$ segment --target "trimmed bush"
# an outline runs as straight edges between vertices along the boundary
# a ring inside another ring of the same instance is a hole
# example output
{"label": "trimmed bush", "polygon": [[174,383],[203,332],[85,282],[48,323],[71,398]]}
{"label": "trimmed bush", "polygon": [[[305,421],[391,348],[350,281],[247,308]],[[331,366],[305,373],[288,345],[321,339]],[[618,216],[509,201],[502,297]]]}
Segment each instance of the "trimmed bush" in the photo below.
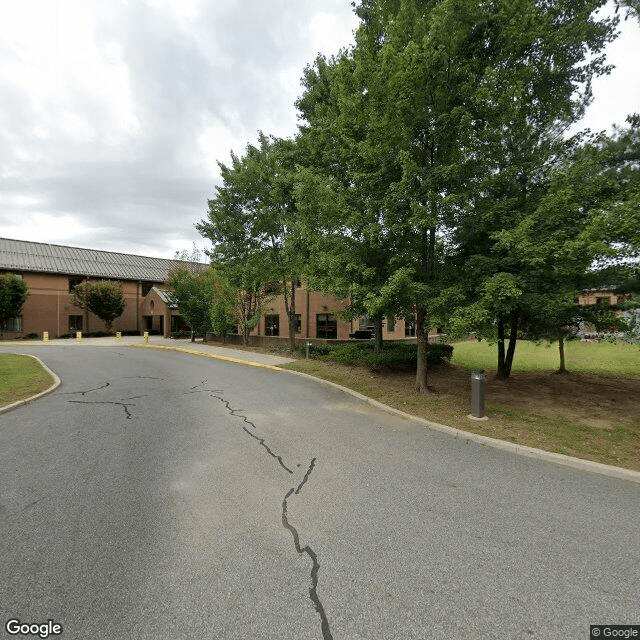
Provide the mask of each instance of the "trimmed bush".
{"label": "trimmed bush", "polygon": [[[326,356],[330,354],[332,349],[334,346],[328,344],[322,343],[317,344],[315,343],[309,343],[309,353],[310,357],[317,357]],[[302,355],[306,355],[306,344],[301,344],[296,348],[297,352]]]}
{"label": "trimmed bush", "polygon": [[[365,365],[375,371],[384,368],[408,370],[412,369],[416,366],[417,348],[415,344],[404,342],[388,342],[384,344],[383,351],[375,354],[373,343],[353,342],[344,344],[330,345],[312,345],[323,348],[312,354],[321,359],[351,365]],[[434,365],[451,359],[453,351],[453,345],[439,344],[429,344],[427,352],[427,361],[429,365]],[[310,356],[312,352],[310,348]]]}

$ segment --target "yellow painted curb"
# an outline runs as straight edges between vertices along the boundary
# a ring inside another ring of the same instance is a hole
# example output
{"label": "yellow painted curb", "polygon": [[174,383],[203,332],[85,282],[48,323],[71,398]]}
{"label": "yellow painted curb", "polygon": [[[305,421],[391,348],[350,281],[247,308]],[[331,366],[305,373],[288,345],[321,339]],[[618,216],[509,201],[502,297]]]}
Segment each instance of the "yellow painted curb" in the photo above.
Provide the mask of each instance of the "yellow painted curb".
{"label": "yellow painted curb", "polygon": [[254,361],[237,358],[201,351],[179,347],[166,346],[162,345],[142,344],[133,344],[131,345],[126,345],[130,348],[135,348],[148,349],[148,348],[174,351],[186,353],[191,355],[202,356],[214,359],[261,368],[282,372],[284,370],[276,366],[265,364]]}

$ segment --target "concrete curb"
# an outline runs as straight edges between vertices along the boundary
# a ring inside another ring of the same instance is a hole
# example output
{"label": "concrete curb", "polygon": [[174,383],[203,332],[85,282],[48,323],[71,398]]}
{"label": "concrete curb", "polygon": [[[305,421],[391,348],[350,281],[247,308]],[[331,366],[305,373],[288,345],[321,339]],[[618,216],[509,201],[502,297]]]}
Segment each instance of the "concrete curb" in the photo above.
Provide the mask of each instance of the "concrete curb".
{"label": "concrete curb", "polygon": [[148,344],[132,344],[130,345],[124,345],[129,348],[150,349],[158,349],[181,352],[193,355],[207,357],[213,359],[219,360],[261,368],[283,372],[284,370],[278,366],[261,363],[254,361],[231,357],[188,348]]}
{"label": "concrete curb", "polygon": [[546,451],[472,433],[435,423],[391,407],[348,388],[335,383],[300,372],[284,369],[283,371],[323,383],[357,398],[385,412],[410,420],[430,429],[445,433],[458,439],[475,442],[483,446],[487,446],[502,450],[515,455],[530,458],[561,465],[583,471],[624,480],[640,484],[640,472],[634,471]]}
{"label": "concrete curb", "polygon": [[18,355],[24,355],[35,359],[43,368],[43,369],[53,377],[54,381],[53,385],[44,391],[28,398],[23,399],[2,407],[0,407],[0,414],[19,407],[32,402],[53,392],[62,384],[60,378],[37,357],[30,354],[15,354]]}
{"label": "concrete curb", "polygon": [[[462,440],[475,442],[483,446],[487,446],[502,450],[515,455],[539,460],[587,472],[640,484],[640,472],[625,469],[546,451],[472,433],[435,423],[391,407],[353,390],[335,383],[304,373],[249,360],[214,354],[192,349],[162,345],[142,344],[129,344],[127,348],[158,349],[181,352],[193,355],[291,374],[303,377],[327,385],[350,395],[385,412],[410,420],[430,429],[438,431]],[[30,356],[36,359],[54,379],[54,385],[42,393],[1,408],[0,413],[31,402],[54,391],[62,382],[38,357]]]}

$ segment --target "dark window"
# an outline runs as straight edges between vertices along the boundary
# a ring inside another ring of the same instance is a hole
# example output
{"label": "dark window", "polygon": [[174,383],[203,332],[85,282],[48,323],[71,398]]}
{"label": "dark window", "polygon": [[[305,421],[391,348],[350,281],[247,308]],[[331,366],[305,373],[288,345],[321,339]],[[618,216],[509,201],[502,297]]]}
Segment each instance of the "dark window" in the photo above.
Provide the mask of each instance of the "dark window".
{"label": "dark window", "polygon": [[337,321],[334,315],[330,314],[317,314],[317,326],[316,337],[320,338],[333,339],[337,339]]}
{"label": "dark window", "polygon": [[279,315],[275,314],[265,315],[265,336],[279,336]]}
{"label": "dark window", "polygon": [[390,332],[394,332],[395,330],[395,318],[391,318],[393,319],[387,319],[387,331]]}
{"label": "dark window", "polygon": [[143,297],[147,295],[150,291],[154,285],[153,283],[146,282],[142,282],[142,295]]}
{"label": "dark window", "polygon": [[405,337],[415,337],[416,335],[416,325],[414,320],[405,319]]}
{"label": "dark window", "polygon": [[301,333],[301,314],[296,314],[295,319],[294,328],[295,326],[295,333]]}
{"label": "dark window", "polygon": [[85,279],[81,277],[70,277],[69,280],[69,293],[73,293],[78,285],[82,283]]}
{"label": "dark window", "polygon": [[69,333],[72,334],[78,331],[82,331],[83,325],[83,315],[69,315]]}
{"label": "dark window", "polygon": [[444,332],[444,327],[442,326],[437,326],[436,330],[438,334],[443,334]]}
{"label": "dark window", "polygon": [[11,318],[7,320],[6,325],[6,331],[11,332],[22,332],[22,317],[14,317],[16,318]]}

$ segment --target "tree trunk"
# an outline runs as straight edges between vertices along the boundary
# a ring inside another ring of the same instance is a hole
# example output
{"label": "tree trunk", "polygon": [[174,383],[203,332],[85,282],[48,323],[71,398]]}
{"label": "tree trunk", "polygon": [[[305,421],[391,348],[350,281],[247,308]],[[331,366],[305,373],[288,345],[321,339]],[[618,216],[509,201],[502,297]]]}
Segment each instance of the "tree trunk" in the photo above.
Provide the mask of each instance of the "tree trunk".
{"label": "tree trunk", "polygon": [[383,339],[382,335],[383,321],[383,316],[374,319],[375,334],[374,339],[374,352],[378,353],[382,352],[383,348]]}
{"label": "tree trunk", "polygon": [[428,383],[428,368],[427,359],[428,337],[426,325],[427,323],[427,311],[423,308],[418,306],[416,318],[417,354],[416,388],[420,393],[429,394]]}
{"label": "tree trunk", "polygon": [[[285,299],[285,306],[289,307],[287,310],[287,317],[289,320],[289,349],[291,353],[294,353],[296,349],[296,278],[291,279],[291,302],[286,306],[286,296]],[[286,290],[286,282],[285,284],[285,292]]]}
{"label": "tree trunk", "polygon": [[497,377],[503,379],[508,377],[508,375],[505,375],[505,364],[504,325],[504,321],[500,318],[497,323],[498,337],[498,358]]}
{"label": "tree trunk", "polygon": [[511,329],[509,339],[509,345],[507,351],[505,364],[507,376],[508,378],[511,372],[516,347],[517,341],[518,318],[514,316],[511,322]]}
{"label": "tree trunk", "polygon": [[559,347],[560,363],[560,367],[557,373],[565,373],[566,371],[565,363],[564,342],[564,335],[560,334],[558,342]]}
{"label": "tree trunk", "polygon": [[497,377],[501,379],[505,379],[509,378],[511,372],[517,339],[518,319],[516,316],[512,316],[508,348],[505,356],[504,337],[504,321],[500,320],[498,323],[498,372]]}

